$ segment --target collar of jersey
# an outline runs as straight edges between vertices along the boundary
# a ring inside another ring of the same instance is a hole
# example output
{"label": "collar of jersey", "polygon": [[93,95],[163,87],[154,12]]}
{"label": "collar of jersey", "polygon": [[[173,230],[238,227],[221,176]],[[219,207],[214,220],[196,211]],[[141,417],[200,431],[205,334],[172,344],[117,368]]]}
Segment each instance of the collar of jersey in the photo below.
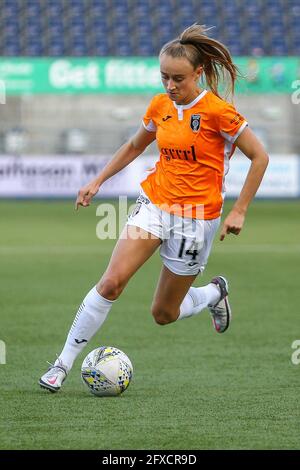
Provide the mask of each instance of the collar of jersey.
{"label": "collar of jersey", "polygon": [[189,109],[191,108],[196,104],[206,95],[207,91],[208,90],[203,90],[193,101],[185,105],[178,105],[174,100],[173,103],[174,107],[178,110],[182,111],[183,110]]}

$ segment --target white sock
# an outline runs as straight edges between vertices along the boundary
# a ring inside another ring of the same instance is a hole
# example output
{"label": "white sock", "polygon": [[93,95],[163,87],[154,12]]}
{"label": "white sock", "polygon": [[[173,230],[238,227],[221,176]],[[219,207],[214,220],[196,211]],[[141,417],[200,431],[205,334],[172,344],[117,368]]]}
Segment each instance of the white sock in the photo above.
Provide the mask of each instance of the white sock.
{"label": "white sock", "polygon": [[89,340],[94,336],[105,320],[112,306],[113,302],[102,297],[98,292],[95,285],[87,294],[79,308],[67,338],[66,342],[62,351],[55,363],[58,366],[59,360],[70,370],[74,361],[78,355],[86,345]]}
{"label": "white sock", "polygon": [[220,298],[220,291],[217,285],[211,283],[207,285],[199,288],[191,287],[183,300],[182,304],[180,306],[180,312],[178,320],[192,316],[198,314],[205,308],[209,305],[215,305]]}

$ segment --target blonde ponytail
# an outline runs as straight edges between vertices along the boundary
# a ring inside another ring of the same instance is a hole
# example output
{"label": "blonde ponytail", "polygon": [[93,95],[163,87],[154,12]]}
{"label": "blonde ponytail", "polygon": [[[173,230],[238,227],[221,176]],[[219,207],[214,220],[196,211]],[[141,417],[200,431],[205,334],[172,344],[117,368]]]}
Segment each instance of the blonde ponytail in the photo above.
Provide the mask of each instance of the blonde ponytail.
{"label": "blonde ponytail", "polygon": [[220,97],[218,88],[222,78],[226,85],[225,95],[234,94],[234,88],[236,79],[239,72],[232,60],[231,56],[227,48],[220,42],[207,36],[206,32],[210,29],[198,24],[193,24],[182,32],[179,37],[169,42],[163,46],[160,52],[160,56],[163,54],[167,54],[175,58],[184,57],[188,59],[195,69],[199,66],[203,66],[206,83],[213,93]]}

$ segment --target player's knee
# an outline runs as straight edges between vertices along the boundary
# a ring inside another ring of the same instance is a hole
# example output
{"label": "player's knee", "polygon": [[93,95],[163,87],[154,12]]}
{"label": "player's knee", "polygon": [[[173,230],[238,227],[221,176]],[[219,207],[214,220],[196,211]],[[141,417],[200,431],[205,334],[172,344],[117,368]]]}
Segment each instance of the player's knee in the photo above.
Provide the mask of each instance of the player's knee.
{"label": "player's knee", "polygon": [[100,281],[97,286],[97,289],[100,294],[101,295],[106,299],[110,300],[114,300],[118,298],[122,291],[123,291],[124,287],[123,283],[116,277],[110,276],[108,277],[104,276]]}
{"label": "player's knee", "polygon": [[156,323],[160,325],[165,325],[175,321],[177,319],[175,318],[174,317],[174,313],[168,310],[155,305],[151,307],[151,312],[153,316]]}

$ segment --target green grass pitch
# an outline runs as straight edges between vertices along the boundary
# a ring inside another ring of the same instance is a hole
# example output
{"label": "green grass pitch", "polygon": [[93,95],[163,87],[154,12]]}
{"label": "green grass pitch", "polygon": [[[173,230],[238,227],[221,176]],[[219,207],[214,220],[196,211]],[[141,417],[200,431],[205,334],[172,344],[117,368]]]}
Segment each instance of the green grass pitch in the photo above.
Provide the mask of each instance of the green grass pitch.
{"label": "green grass pitch", "polygon": [[[115,242],[98,240],[96,236],[96,202],[90,208],[74,212],[73,201],[62,202],[0,201],[0,339],[6,343],[7,363],[0,365],[0,449],[233,449],[296,449],[300,447],[299,404],[300,365],[292,365],[292,341],[299,339],[300,223],[299,201],[279,202],[256,201],[250,208],[244,229],[239,237],[229,236],[221,243],[216,239],[204,276],[197,279],[195,285],[206,284],[213,275],[225,274],[230,282],[230,298],[233,311],[232,327],[222,336],[214,331],[207,311],[195,317],[167,326],[159,326],[154,323],[149,309],[162,262],[157,254],[137,273],[113,308],[102,329],[81,354],[62,390],[56,394],[47,393],[38,386],[38,379],[62,347],[78,306],[86,292],[96,283],[106,266]],[[117,398],[99,398],[91,396],[80,379],[80,366],[84,356],[98,345],[113,345],[125,351],[134,364],[134,380],[126,392]],[[224,208],[226,214],[233,202],[229,201]]]}

